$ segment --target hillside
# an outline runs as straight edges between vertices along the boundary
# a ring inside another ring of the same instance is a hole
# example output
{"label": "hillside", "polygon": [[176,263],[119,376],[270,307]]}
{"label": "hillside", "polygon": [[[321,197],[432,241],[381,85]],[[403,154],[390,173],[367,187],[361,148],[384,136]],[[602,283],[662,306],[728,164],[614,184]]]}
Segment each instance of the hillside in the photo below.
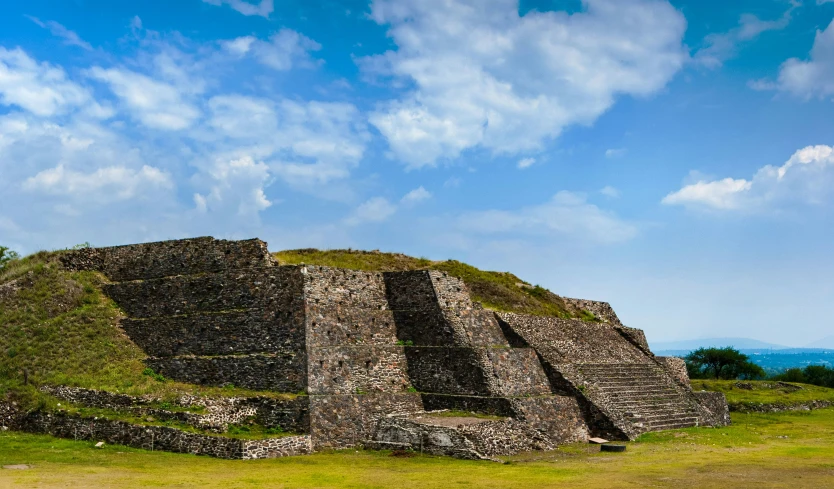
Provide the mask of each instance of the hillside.
{"label": "hillside", "polygon": [[542,287],[526,282],[509,272],[484,271],[456,260],[432,261],[425,258],[417,258],[397,253],[386,253],[375,251],[298,249],[277,252],[273,255],[280,263],[287,265],[302,264],[336,267],[368,271],[404,271],[426,269],[433,269],[445,272],[462,280],[467,286],[474,301],[480,302],[487,308],[503,311],[589,320],[595,320],[593,313],[570,306],[559,296]]}

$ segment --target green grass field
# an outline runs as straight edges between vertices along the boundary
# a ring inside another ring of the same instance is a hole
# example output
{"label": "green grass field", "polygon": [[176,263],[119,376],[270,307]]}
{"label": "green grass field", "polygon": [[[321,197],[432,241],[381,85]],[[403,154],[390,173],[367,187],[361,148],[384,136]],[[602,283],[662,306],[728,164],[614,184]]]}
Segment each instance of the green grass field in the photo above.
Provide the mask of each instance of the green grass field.
{"label": "green grass field", "polygon": [[52,488],[63,487],[131,488],[146,487],[256,488],[377,488],[396,487],[445,488],[464,487],[509,488],[564,487],[601,488],[623,487],[772,488],[832,487],[834,483],[834,408],[815,411],[774,414],[733,414],[733,426],[719,429],[695,428],[644,435],[622,454],[602,454],[592,445],[569,445],[552,452],[514,456],[509,464],[464,461],[431,456],[395,457],[387,452],[343,451],[280,459],[253,461],[226,461],[205,457],[136,450],[118,446],[95,449],[92,442],[76,442],[49,437],[6,432],[0,434],[0,465],[23,464],[32,465],[28,470],[0,469],[0,487]]}
{"label": "green grass field", "polygon": [[787,407],[814,401],[823,401],[834,402],[834,389],[805,384],[779,382],[770,380],[766,381],[707,380],[691,380],[692,390],[705,390],[723,392],[733,410],[745,410],[758,405],[777,405]]}

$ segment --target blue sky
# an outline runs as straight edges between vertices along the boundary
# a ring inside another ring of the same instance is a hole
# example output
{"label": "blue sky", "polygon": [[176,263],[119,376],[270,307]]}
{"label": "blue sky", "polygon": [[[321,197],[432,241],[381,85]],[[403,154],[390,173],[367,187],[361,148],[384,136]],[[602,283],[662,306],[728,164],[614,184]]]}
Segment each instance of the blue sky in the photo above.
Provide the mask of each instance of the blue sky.
{"label": "blue sky", "polygon": [[261,237],[275,250],[300,247],[382,249],[438,259],[456,258],[487,269],[508,270],[563,295],[610,301],[626,324],[644,329],[652,341],[721,336],[743,336],[799,347],[832,334],[834,311],[834,225],[834,1],[488,0],[395,0],[349,1],[194,0],[129,2],[33,0],[3,4],[0,26],[0,243],[25,253],[89,242],[98,246],[205,235],[227,238]]}

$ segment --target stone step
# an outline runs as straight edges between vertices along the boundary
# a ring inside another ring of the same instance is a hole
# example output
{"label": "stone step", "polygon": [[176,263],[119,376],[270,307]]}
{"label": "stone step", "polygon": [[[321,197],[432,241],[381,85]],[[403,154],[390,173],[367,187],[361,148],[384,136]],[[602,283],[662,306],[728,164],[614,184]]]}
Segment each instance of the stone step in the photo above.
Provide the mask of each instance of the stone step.
{"label": "stone step", "polygon": [[[619,409],[626,410],[647,410],[656,411],[672,409],[684,409],[680,402],[672,403],[663,403],[632,402],[628,403],[611,403]],[[687,411],[696,412],[692,409],[686,408]]]}
{"label": "stone step", "polygon": [[648,383],[623,382],[621,383],[599,383],[595,384],[598,389],[608,391],[615,391],[624,389],[635,390],[676,390],[675,388],[667,384],[657,383]]}
{"label": "stone step", "polygon": [[646,426],[651,431],[660,431],[676,429],[698,426],[697,418],[689,421],[673,423],[661,424]]}
{"label": "stone step", "polygon": [[619,391],[602,391],[602,394],[612,399],[678,399],[682,398],[681,394],[675,390],[663,391],[657,391],[647,392],[639,390],[623,390]]}
{"label": "stone step", "polygon": [[661,414],[657,414],[629,417],[634,421],[639,421],[645,423],[657,424],[668,421],[696,419],[698,418],[691,413],[686,413],[676,412],[678,413]]}
{"label": "stone step", "polygon": [[578,366],[578,370],[585,372],[597,372],[628,371],[632,372],[637,371],[657,371],[661,369],[656,363],[635,364],[583,364]]}

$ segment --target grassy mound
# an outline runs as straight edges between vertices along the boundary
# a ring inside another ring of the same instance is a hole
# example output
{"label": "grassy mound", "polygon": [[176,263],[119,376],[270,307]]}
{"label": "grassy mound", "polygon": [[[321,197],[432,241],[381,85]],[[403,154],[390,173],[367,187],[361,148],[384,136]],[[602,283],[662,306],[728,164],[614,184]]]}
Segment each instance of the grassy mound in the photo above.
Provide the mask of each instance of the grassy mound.
{"label": "grassy mound", "polygon": [[384,253],[376,251],[299,249],[283,251],[273,254],[279,263],[289,265],[302,264],[326,266],[368,271],[403,271],[427,269],[433,269],[445,272],[462,280],[468,288],[474,300],[480,302],[486,307],[494,310],[589,320],[595,319],[592,313],[574,307],[566,303],[561,297],[538,285],[531,285],[509,272],[484,271],[456,260],[432,261],[425,258],[418,258],[396,253]]}
{"label": "grassy mound", "polygon": [[726,395],[731,410],[738,411],[744,411],[755,410],[763,406],[771,406],[787,408],[804,405],[810,402],[817,401],[834,402],[834,389],[805,384],[773,381],[701,380],[691,380],[692,390],[704,390],[722,392]]}

